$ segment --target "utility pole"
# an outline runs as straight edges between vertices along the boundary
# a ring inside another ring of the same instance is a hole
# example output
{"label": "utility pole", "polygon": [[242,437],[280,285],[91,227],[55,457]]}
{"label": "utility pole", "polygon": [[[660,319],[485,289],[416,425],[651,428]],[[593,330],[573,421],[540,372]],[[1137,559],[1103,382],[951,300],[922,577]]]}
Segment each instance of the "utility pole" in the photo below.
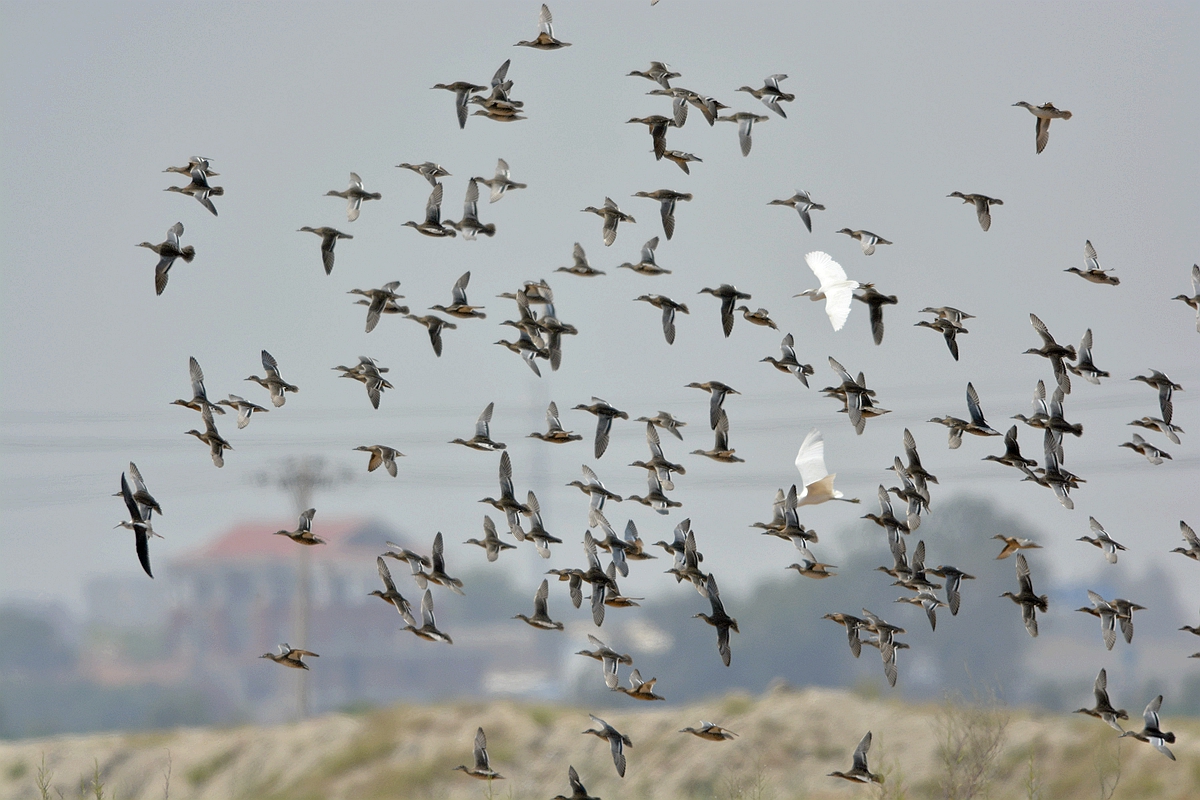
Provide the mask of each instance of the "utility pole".
{"label": "utility pole", "polygon": [[[329,470],[321,457],[293,457],[284,460],[274,472],[260,473],[257,482],[261,485],[270,485],[283,490],[292,496],[296,517],[311,506],[312,498],[316,488],[330,488],[353,479],[349,469]],[[311,606],[311,559],[310,548],[301,546],[297,554],[297,581],[292,610],[294,629],[292,637],[299,649],[307,649]],[[308,670],[299,670],[296,679],[296,705],[298,720],[308,716]]]}

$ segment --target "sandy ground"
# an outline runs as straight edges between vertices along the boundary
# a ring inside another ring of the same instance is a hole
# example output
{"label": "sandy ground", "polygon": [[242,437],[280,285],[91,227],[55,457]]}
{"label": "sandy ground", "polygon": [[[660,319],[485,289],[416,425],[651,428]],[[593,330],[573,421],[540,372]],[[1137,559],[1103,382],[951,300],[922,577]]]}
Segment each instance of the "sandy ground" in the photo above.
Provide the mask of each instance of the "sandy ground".
{"label": "sandy ground", "polygon": [[[736,694],[689,706],[626,701],[601,710],[502,701],[395,707],[355,715],[335,714],[283,726],[175,730],[147,733],[60,737],[0,743],[0,796],[14,800],[40,797],[36,782],[41,764],[52,774],[50,796],[77,797],[98,768],[105,798],[200,800],[318,800],[373,800],[377,798],[546,798],[569,793],[567,767],[573,764],[590,794],[606,798],[741,798],[946,797],[948,731],[961,731],[968,742],[983,739],[1002,721],[1004,738],[977,796],[995,798],[1200,798],[1200,720],[1164,715],[1163,725],[1177,734],[1174,763],[1139,741],[1123,739],[1101,722],[1078,715],[1054,715],[968,704],[916,706],[840,691],[779,687],[757,698]],[[874,731],[869,767],[887,778],[882,786],[867,787],[826,776],[832,770],[848,770],[853,749],[866,730]],[[592,711],[632,738],[626,778],[618,778],[606,742],[579,733],[589,726]],[[453,770],[454,765],[471,763],[472,740],[479,725],[487,732],[492,766],[507,778],[489,785]],[[740,734],[734,741],[711,743],[677,731],[709,719]],[[960,774],[971,773],[973,749],[969,743],[958,760]],[[1132,714],[1140,729],[1140,708]]]}

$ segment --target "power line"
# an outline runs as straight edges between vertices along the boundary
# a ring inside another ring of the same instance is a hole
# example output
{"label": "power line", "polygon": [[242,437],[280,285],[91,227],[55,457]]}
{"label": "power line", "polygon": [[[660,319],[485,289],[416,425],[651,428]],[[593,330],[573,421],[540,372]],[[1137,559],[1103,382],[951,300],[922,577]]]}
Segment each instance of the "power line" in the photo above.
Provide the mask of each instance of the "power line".
{"label": "power line", "polygon": [[[348,469],[330,470],[322,457],[286,458],[275,470],[257,473],[256,483],[282,489],[291,496],[297,516],[310,507],[314,492],[318,489],[329,489],[353,480],[353,475]],[[297,554],[298,561],[297,580],[293,606],[294,639],[301,650],[307,647],[310,624],[311,606],[311,555],[309,546],[302,546]],[[296,677],[297,718],[303,719],[308,716],[309,703],[307,670],[301,670]]]}

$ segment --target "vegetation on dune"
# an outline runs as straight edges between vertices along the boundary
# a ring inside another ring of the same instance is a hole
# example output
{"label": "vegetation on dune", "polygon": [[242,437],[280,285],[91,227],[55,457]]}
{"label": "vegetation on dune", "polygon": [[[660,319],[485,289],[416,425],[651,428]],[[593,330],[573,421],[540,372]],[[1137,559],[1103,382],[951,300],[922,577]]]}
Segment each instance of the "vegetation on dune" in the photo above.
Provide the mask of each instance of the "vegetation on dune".
{"label": "vegetation on dune", "polygon": [[[402,798],[542,798],[566,791],[566,764],[575,765],[590,792],[601,797],[790,800],[848,797],[854,788],[825,775],[846,766],[856,742],[867,729],[876,732],[869,763],[885,782],[858,790],[859,796],[916,800],[966,800],[970,798],[1177,800],[1200,795],[1200,721],[1172,716],[1177,762],[1168,761],[1150,747],[1118,737],[1101,723],[1068,715],[1048,715],[1008,707],[991,692],[947,693],[938,704],[916,705],[821,689],[795,690],[781,683],[762,696],[735,693],[687,707],[643,709],[625,705],[604,713],[633,738],[627,777],[617,778],[607,749],[581,734],[589,709],[508,702],[402,706],[352,715],[333,715],[282,727],[167,731],[158,737],[109,735],[70,740],[44,740],[0,745],[0,795],[13,800],[71,798],[142,800],[176,797],[185,800],[390,800]],[[471,759],[470,731],[481,724],[488,733],[492,766],[506,778],[489,782],[467,780],[452,768]],[[702,719],[712,720],[739,734],[730,742],[706,742],[677,731]],[[172,760],[185,779],[171,785]]]}

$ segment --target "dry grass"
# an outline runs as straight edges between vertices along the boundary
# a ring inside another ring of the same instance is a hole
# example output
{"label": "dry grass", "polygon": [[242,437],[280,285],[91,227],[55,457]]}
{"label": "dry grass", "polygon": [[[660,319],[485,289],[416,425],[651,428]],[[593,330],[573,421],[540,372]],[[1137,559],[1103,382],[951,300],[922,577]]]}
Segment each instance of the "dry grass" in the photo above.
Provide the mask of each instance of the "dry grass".
{"label": "dry grass", "polygon": [[947,694],[934,719],[938,743],[937,755],[942,767],[936,794],[944,800],[970,800],[980,795],[994,783],[999,758],[1004,747],[1008,722],[1008,711],[998,703],[993,693],[985,697],[977,696],[968,701],[961,696]]}
{"label": "dry grass", "polygon": [[[290,725],[167,731],[150,737],[113,734],[0,743],[0,765],[30,764],[0,770],[0,797],[23,800],[87,797],[96,800],[392,800],[399,798],[543,798],[567,792],[566,765],[573,764],[591,793],[602,797],[785,800],[836,798],[1033,798],[1124,800],[1155,798],[1175,800],[1200,796],[1200,721],[1172,717],[1163,721],[1177,733],[1176,762],[1168,761],[1150,747],[1117,736],[1101,723],[1071,715],[1047,715],[1003,708],[989,699],[964,702],[955,697],[935,706],[915,706],[850,692],[780,688],[758,697],[736,694],[689,706],[623,707],[604,710],[506,702],[402,706],[351,715],[335,714]],[[626,778],[617,778],[607,746],[581,734],[593,710],[632,738]],[[848,767],[854,746],[868,728],[875,733],[869,764],[887,778],[882,787],[856,787],[825,775]],[[492,764],[507,779],[485,785],[451,769],[470,760],[473,733],[480,724],[487,730]],[[677,731],[709,719],[741,734],[731,742],[710,743]],[[185,779],[171,782],[175,767]]]}

